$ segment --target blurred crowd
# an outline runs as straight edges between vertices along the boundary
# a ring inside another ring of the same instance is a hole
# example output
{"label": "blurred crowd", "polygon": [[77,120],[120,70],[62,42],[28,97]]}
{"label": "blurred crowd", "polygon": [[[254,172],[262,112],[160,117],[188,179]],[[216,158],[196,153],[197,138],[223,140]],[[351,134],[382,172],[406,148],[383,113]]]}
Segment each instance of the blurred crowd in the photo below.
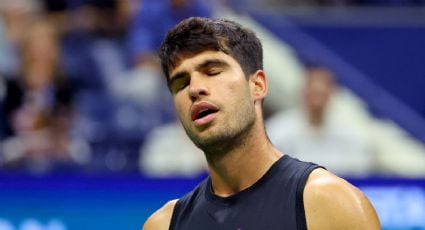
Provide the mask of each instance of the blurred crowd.
{"label": "blurred crowd", "polygon": [[[190,142],[175,117],[173,105],[156,57],[156,52],[167,30],[182,19],[190,16],[221,17],[226,10],[226,1],[208,2],[201,0],[0,0],[0,171],[26,171],[39,174],[55,171],[66,172],[138,171],[155,176],[183,175],[188,176],[204,172],[206,168],[202,152]],[[314,161],[340,173],[355,174],[365,174],[377,171],[376,160],[371,142],[364,133],[347,126],[345,122],[327,116],[327,108],[338,86],[332,72],[324,66],[302,66],[295,58],[267,57],[267,53],[284,49],[265,37],[265,66],[273,65],[280,68],[270,68],[270,98],[266,100],[267,128],[271,139],[281,150],[301,159]],[[287,77],[282,83],[280,74]],[[282,65],[292,65],[282,70]]]}
{"label": "blurred crowd", "polygon": [[174,119],[173,108],[156,59],[156,51],[166,31],[180,20],[193,15],[210,16],[211,9],[200,1],[173,0],[167,1],[115,0],[1,0],[0,5],[0,73],[1,118],[0,131],[1,142],[0,151],[0,166],[2,170],[26,170],[36,173],[42,173],[54,170],[136,170],[139,149],[147,134],[154,127]]}

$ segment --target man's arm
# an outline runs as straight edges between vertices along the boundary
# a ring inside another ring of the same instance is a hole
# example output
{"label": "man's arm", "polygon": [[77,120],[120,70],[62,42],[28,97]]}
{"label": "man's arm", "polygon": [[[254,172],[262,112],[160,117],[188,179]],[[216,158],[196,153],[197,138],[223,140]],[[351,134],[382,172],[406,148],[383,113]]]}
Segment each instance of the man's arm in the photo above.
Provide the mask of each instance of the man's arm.
{"label": "man's arm", "polygon": [[379,220],[375,211],[372,205],[366,196],[358,189],[346,181],[323,169],[315,169],[310,175],[304,190],[304,203],[307,225],[309,230],[326,229],[373,230],[380,230],[380,225]]}
{"label": "man's arm", "polygon": [[173,211],[177,200],[173,200],[168,202],[162,207],[150,216],[144,224],[142,230],[168,230],[169,228],[170,223]]}

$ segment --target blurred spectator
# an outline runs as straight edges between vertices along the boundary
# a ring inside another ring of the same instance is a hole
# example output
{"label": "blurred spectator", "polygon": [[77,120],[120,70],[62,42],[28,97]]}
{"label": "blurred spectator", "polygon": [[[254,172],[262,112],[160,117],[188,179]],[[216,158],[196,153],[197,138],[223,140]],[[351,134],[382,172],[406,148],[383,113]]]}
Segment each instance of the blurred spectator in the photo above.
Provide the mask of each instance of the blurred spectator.
{"label": "blurred spectator", "polygon": [[139,165],[142,172],[147,175],[157,177],[164,177],[177,176],[190,177],[198,175],[206,171],[207,167],[203,152],[193,144],[186,134],[180,122],[174,122],[159,127],[149,134],[140,153]]}
{"label": "blurred spectator", "polygon": [[[28,129],[36,129],[44,126],[46,117],[43,113],[55,103],[51,97],[56,89],[52,87],[53,85],[69,91],[66,87],[70,87],[63,82],[65,78],[63,77],[58,68],[58,62],[59,58],[57,37],[53,28],[47,21],[40,20],[31,24],[22,45],[21,55],[22,69],[20,75],[11,77],[7,84],[7,93],[5,103],[5,107],[7,116],[10,121],[8,130],[11,135],[17,134]],[[63,101],[61,103],[70,104],[70,93],[66,93],[65,96],[61,94],[57,94],[58,99]],[[33,117],[30,119],[19,119],[24,117]]]}
{"label": "blurred spectator", "polygon": [[268,88],[268,93],[263,106],[263,114],[266,120],[275,113],[289,108],[298,103],[299,91],[304,82],[302,76],[303,76],[304,68],[302,64],[297,57],[294,49],[260,24],[248,15],[237,14],[231,9],[222,4],[216,4],[215,7],[214,17],[219,18],[226,18],[237,22],[255,31],[255,32],[262,42],[263,50],[263,56],[264,68],[267,74]]}
{"label": "blurred spectator", "polygon": [[40,13],[40,6],[39,1],[29,0],[1,0],[0,5],[0,72],[9,75],[15,75],[19,72],[20,66],[19,51],[20,44],[24,37],[25,30],[30,22]]}
{"label": "blurred spectator", "polygon": [[47,170],[52,166],[51,162],[72,163],[87,163],[89,159],[89,149],[82,141],[75,139],[70,135],[73,110],[73,98],[74,92],[72,84],[58,66],[59,58],[59,46],[56,32],[53,26],[47,20],[38,19],[28,27],[22,45],[21,55],[22,69],[20,75],[9,79],[6,84],[6,94],[4,103],[6,131],[9,137],[2,144],[1,159],[4,166],[14,166],[27,168],[39,172]]}
{"label": "blurred spectator", "polygon": [[371,150],[371,146],[368,138],[363,136],[350,122],[350,117],[345,117],[333,116],[329,112],[333,95],[336,89],[335,80],[333,75],[327,68],[315,66],[307,69],[306,76],[306,82],[302,94],[302,106],[291,111],[278,113],[267,121],[268,134],[272,142],[279,149],[286,153],[305,161],[311,161],[322,165],[335,173],[342,175],[359,175],[371,173],[375,166],[374,158]]}

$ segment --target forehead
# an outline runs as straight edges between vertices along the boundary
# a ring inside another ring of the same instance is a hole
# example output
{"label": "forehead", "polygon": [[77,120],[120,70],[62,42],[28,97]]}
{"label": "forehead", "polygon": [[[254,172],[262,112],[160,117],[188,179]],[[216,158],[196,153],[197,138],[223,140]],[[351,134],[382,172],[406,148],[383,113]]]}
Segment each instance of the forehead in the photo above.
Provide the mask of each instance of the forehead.
{"label": "forehead", "polygon": [[239,63],[231,56],[223,52],[219,51],[205,51],[200,53],[186,58],[182,58],[182,60],[177,64],[175,68],[170,69],[170,78],[174,78],[172,77],[176,74],[175,73],[184,71],[189,72],[194,71],[196,68],[198,66],[206,61],[211,60],[221,60],[226,63],[230,66],[237,67],[241,68],[240,67]]}

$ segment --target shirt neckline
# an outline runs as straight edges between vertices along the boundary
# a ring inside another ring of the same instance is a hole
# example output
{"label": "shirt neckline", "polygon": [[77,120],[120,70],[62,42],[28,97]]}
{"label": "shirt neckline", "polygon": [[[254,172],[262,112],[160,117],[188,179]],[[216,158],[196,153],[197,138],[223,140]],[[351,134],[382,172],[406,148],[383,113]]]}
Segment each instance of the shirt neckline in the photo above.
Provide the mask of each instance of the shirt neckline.
{"label": "shirt neckline", "polygon": [[260,188],[265,183],[271,179],[279,170],[279,165],[282,165],[285,161],[289,160],[289,155],[285,154],[275,162],[272,165],[262,177],[253,184],[247,188],[239,192],[227,197],[222,197],[217,195],[213,193],[211,178],[212,177],[208,177],[205,192],[205,196],[207,200],[220,205],[228,206],[233,204],[239,200],[243,199],[243,198],[248,196],[256,190]]}

